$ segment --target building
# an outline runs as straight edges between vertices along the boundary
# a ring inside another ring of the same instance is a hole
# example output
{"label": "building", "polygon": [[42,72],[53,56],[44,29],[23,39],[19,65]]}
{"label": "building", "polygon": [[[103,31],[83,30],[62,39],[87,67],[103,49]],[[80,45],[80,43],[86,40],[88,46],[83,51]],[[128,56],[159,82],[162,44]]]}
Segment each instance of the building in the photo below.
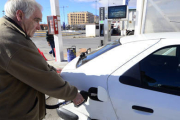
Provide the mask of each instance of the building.
{"label": "building", "polygon": [[72,12],[68,14],[68,24],[71,26],[84,25],[88,23],[94,23],[94,15],[92,13],[88,12]]}
{"label": "building", "polygon": [[86,24],[86,37],[95,37],[99,36],[99,24],[97,23],[89,23],[91,24]]}
{"label": "building", "polygon": [[94,17],[94,23],[99,23],[99,17],[100,16],[96,15]]}
{"label": "building", "polygon": [[48,30],[48,24],[40,24],[41,31],[42,30]]}

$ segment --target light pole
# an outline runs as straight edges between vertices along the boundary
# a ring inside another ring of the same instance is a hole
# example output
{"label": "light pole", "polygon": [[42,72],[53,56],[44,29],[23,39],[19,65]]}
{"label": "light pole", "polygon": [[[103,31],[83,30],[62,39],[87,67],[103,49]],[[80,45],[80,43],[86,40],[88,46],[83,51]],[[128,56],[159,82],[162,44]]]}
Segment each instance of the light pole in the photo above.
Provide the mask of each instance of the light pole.
{"label": "light pole", "polygon": [[92,2],[96,2],[95,13],[96,16],[97,14],[97,1],[99,0],[96,0]]}
{"label": "light pole", "polygon": [[96,16],[97,14],[97,2],[102,0],[96,0],[92,2],[96,2],[95,13]]}
{"label": "light pole", "polygon": [[64,25],[65,23],[65,12],[64,8],[68,8],[68,6],[64,6],[59,8],[63,8],[64,20]]}
{"label": "light pole", "polygon": [[4,17],[4,12],[5,12],[3,9],[2,13],[3,11],[3,15]]}
{"label": "light pole", "polygon": [[96,2],[95,13],[95,17],[97,21],[97,2],[102,0],[96,0],[92,2]]}

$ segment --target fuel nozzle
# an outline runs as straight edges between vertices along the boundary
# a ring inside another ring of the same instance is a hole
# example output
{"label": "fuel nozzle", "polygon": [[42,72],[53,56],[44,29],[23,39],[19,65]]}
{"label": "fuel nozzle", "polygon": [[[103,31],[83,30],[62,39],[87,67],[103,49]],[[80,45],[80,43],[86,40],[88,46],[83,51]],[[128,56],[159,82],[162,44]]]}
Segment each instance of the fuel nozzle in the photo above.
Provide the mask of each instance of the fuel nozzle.
{"label": "fuel nozzle", "polygon": [[[87,91],[89,92],[84,91],[80,91],[80,93],[84,99],[84,100],[81,104],[77,105],[75,105],[75,107],[79,107],[80,106],[87,101],[88,97],[94,100],[95,100],[99,101],[97,97],[97,88],[91,88]],[[46,105],[46,108],[49,109],[55,109],[69,104],[73,102],[74,101],[65,101],[61,102],[55,105]]]}
{"label": "fuel nozzle", "polygon": [[89,93],[85,91],[80,91],[80,93],[84,99],[84,101],[78,105],[75,105],[75,107],[79,107],[80,106],[87,101],[88,97],[89,97]]}

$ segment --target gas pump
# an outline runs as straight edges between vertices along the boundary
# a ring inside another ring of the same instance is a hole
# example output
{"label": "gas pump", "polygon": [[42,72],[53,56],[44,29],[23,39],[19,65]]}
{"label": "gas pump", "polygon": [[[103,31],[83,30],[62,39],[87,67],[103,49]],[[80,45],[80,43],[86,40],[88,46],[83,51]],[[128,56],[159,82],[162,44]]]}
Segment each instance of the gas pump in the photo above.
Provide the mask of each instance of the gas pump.
{"label": "gas pump", "polygon": [[100,36],[104,36],[104,24],[100,24]]}
{"label": "gas pump", "polygon": [[99,21],[100,19],[99,24],[100,27],[98,28],[100,28],[99,31],[100,36],[104,36],[104,27],[105,13],[105,7],[100,7],[99,10],[99,14],[100,18]]}
{"label": "gas pump", "polygon": [[106,44],[111,41],[111,20],[105,19],[104,22],[105,20],[104,25],[104,44]]}
{"label": "gas pump", "polygon": [[110,41],[111,41],[111,20],[108,20],[107,13],[107,7],[100,7],[99,12],[100,20],[99,24],[100,28],[99,30],[100,36],[104,36],[104,40],[103,43],[106,44]]}

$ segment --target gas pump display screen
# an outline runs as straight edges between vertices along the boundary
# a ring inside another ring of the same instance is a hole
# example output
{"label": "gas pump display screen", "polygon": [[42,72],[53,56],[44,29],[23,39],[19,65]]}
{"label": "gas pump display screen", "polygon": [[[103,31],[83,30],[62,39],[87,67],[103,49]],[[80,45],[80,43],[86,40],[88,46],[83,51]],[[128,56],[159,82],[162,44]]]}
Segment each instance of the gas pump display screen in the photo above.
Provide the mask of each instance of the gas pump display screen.
{"label": "gas pump display screen", "polygon": [[127,5],[123,5],[119,6],[112,6],[108,7],[108,19],[117,19],[126,18],[127,10]]}

